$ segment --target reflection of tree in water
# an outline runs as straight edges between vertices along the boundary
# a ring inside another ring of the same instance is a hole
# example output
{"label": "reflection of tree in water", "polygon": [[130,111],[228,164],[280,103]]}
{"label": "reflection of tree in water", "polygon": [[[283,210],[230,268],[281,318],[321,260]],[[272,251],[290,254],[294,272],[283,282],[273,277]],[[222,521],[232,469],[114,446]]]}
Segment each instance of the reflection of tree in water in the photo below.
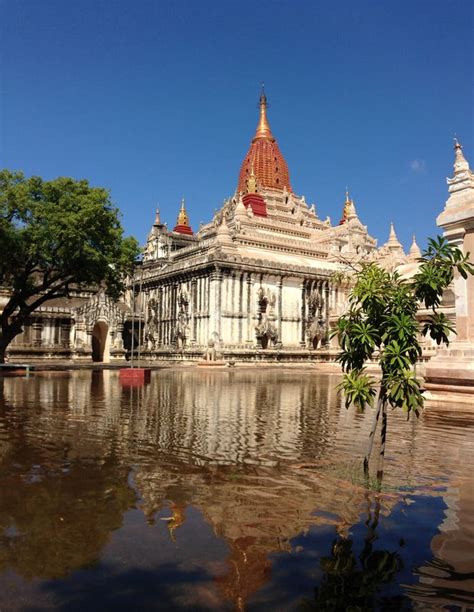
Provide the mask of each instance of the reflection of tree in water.
{"label": "reflection of tree in water", "polygon": [[73,570],[96,562],[109,538],[111,532],[121,526],[123,513],[134,503],[135,495],[127,483],[127,473],[117,468],[115,460],[109,458],[97,463],[76,461],[67,472],[58,467],[36,475],[33,468],[26,473],[18,473],[0,482],[2,493],[0,500],[0,572],[8,568],[26,578],[55,578],[66,575]]}
{"label": "reflection of tree in water", "polygon": [[398,610],[403,608],[404,597],[400,595],[385,597],[380,594],[381,588],[394,582],[403,565],[401,557],[397,551],[374,550],[373,544],[377,537],[376,532],[380,511],[380,504],[376,500],[373,516],[369,505],[367,524],[367,531],[361,553],[357,555],[355,551],[354,540],[349,538],[339,537],[332,544],[330,556],[323,557],[320,563],[323,574],[322,582],[315,590],[315,602],[304,604],[304,609],[311,609],[332,611],[347,610],[356,611],[380,609],[387,610]]}

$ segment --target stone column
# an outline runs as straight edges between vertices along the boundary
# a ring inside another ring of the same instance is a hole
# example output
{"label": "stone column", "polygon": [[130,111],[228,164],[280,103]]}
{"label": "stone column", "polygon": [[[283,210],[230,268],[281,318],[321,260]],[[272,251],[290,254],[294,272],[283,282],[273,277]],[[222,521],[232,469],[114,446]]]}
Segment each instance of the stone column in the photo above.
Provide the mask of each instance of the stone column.
{"label": "stone column", "polygon": [[301,284],[301,334],[300,345],[304,347],[306,344],[306,291],[307,283],[304,279]]}
{"label": "stone column", "polygon": [[[32,327],[33,335],[32,339],[32,343],[34,347],[40,347],[42,344],[42,339],[43,321],[37,318],[33,320]],[[50,320],[51,326],[54,322],[54,320]]]}
{"label": "stone column", "polygon": [[60,335],[60,342],[61,346],[65,348],[69,348],[70,342],[70,321],[68,320],[62,320],[61,322]]}
{"label": "stone column", "polygon": [[254,340],[253,328],[252,321],[252,300],[253,282],[252,275],[249,271],[247,278],[247,338],[246,342],[249,344],[253,344]]}
{"label": "stone column", "polygon": [[191,282],[191,340],[191,344],[194,345],[196,344],[197,327],[196,311],[197,309],[197,279],[193,278]]}
{"label": "stone column", "polygon": [[323,346],[327,349],[330,345],[329,336],[329,324],[330,306],[329,302],[330,294],[330,285],[329,281],[325,281],[324,286],[325,316],[324,314],[325,322],[325,333]]}
{"label": "stone column", "polygon": [[222,297],[222,274],[221,269],[217,268],[211,272],[210,279],[210,301],[209,305],[210,323],[210,327],[209,331],[210,335],[215,332],[218,336],[219,340],[221,340],[221,309],[222,305],[221,301]]}
{"label": "stone column", "polygon": [[163,290],[161,286],[156,293],[157,305],[156,318],[157,316],[157,346],[162,346],[163,330],[163,321],[162,323],[163,315]]}
{"label": "stone column", "polygon": [[283,281],[285,277],[281,276],[278,281],[278,341],[282,344],[282,320],[283,298]]}
{"label": "stone column", "polygon": [[239,316],[238,321],[238,343],[240,344],[242,343],[243,335],[243,302],[244,280],[244,273],[241,273],[239,279],[239,290],[238,313]]}
{"label": "stone column", "polygon": [[169,347],[170,343],[170,319],[171,315],[170,311],[171,299],[170,295],[171,291],[171,286],[169,282],[167,282],[164,289],[165,291],[165,297],[164,304],[165,308],[164,317],[165,321],[164,332],[164,345]]}

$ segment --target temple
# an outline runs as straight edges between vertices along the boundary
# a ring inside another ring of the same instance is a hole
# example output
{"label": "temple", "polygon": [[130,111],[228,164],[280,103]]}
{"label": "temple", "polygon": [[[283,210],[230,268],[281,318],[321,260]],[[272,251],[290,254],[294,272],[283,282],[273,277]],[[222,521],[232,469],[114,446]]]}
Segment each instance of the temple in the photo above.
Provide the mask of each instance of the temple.
{"label": "temple", "polygon": [[[359,261],[375,261],[391,271],[396,268],[406,275],[415,273],[420,252],[414,236],[409,253],[405,253],[392,223],[387,241],[380,247],[359,218],[354,200],[346,187],[345,200],[333,207],[337,225],[319,217],[316,206],[294,191],[289,168],[269,124],[267,96],[261,91],[257,128],[236,176],[235,191],[215,213],[211,220],[194,231],[183,199],[172,231],[162,221],[158,209],[144,247],[143,260],[120,303],[113,303],[104,292],[81,292],[70,300],[46,304],[32,316],[23,333],[10,345],[9,359],[120,362],[130,357],[132,335],[144,361],[166,360],[277,361],[284,362],[333,361],[337,352],[336,340],[330,338],[331,327],[346,307],[348,287],[341,282],[336,273]],[[449,235],[458,236],[457,222],[446,221],[448,212],[463,206],[472,226],[472,175],[460,145],[456,144],[455,177],[449,181],[452,202],[438,221],[452,228]],[[457,308],[472,310],[468,297],[463,304],[455,304],[455,293],[447,291],[444,305],[446,313],[454,322]],[[472,337],[472,318],[457,313],[463,336]],[[426,340],[426,359],[434,355],[434,347]]]}
{"label": "temple", "polygon": [[156,219],[149,234],[138,279],[144,320],[143,355],[148,359],[190,358],[200,359],[212,350],[223,358],[241,360],[266,359],[284,361],[300,361],[330,352],[329,328],[346,306],[345,288],[334,281],[334,273],[357,260],[380,260],[391,267],[416,261],[419,251],[406,255],[391,226],[389,241],[380,249],[358,216],[354,202],[346,189],[346,200],[337,208],[343,212],[340,224],[332,226],[329,218],[321,220],[315,206],[293,191],[288,165],[269,125],[267,97],[262,90],[257,128],[241,165],[234,194],[228,198],[210,221],[193,234],[183,203],[173,232]]}

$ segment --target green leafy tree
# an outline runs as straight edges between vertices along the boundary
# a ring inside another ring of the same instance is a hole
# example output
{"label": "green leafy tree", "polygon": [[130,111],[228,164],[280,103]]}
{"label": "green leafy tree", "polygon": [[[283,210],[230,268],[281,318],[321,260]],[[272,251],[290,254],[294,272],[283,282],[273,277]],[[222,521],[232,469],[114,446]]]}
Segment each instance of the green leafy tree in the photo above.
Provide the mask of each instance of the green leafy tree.
{"label": "green leafy tree", "polygon": [[124,238],[118,211],[111,203],[109,192],[103,188],[91,187],[87,181],[61,177],[47,182],[38,177],[25,178],[23,174],[2,170],[0,174],[0,285],[6,289],[8,298],[0,315],[0,363],[4,362],[6,349],[15,336],[21,333],[26,320],[41,305],[53,299],[69,296],[70,290],[104,285],[111,297],[117,297],[123,288],[122,283],[125,275],[131,272],[138,252],[138,243],[133,237]]}
{"label": "green leafy tree", "polygon": [[[419,269],[412,279],[404,281],[396,271],[390,273],[374,263],[363,264],[355,271],[353,288],[350,293],[348,310],[338,321],[333,333],[337,335],[342,349],[338,357],[344,372],[343,380],[340,385],[345,394],[346,408],[353,404],[360,410],[376,405],[367,451],[364,460],[364,471],[368,474],[369,462],[376,430],[381,416],[381,438],[379,467],[377,477],[380,482],[383,474],[383,463],[387,431],[387,408],[401,408],[409,418],[411,413],[418,415],[423,406],[424,397],[415,370],[415,365],[422,352],[419,337],[428,335],[439,344],[448,344],[450,333],[455,332],[444,313],[439,311],[443,294],[452,281],[456,272],[464,278],[474,273],[474,267],[469,261],[469,253],[465,254],[442,237],[428,240],[428,246],[419,260]],[[382,374],[379,380],[369,375],[365,370],[365,364],[370,360],[377,360]],[[417,314],[419,307],[427,309],[430,313],[423,324],[418,323]]]}

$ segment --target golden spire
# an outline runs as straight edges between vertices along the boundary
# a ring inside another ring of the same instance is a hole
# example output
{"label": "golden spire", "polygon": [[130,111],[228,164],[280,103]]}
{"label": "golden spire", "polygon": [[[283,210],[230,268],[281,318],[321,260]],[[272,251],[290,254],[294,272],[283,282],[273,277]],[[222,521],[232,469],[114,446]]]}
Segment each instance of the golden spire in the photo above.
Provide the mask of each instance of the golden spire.
{"label": "golden spire", "polygon": [[347,222],[351,208],[353,204],[349,196],[349,192],[347,186],[345,194],[346,198],[344,204],[342,217],[339,223],[341,225]]}
{"label": "golden spire", "polygon": [[263,83],[259,102],[260,110],[260,117],[254,139],[263,138],[274,140],[268,121],[266,112],[268,104],[267,99],[265,93]]}
{"label": "golden spire", "polygon": [[160,214],[159,208],[156,208],[156,213],[155,218],[154,225],[157,226],[161,225]]}
{"label": "golden spire", "polygon": [[192,229],[190,225],[189,218],[185,206],[185,202],[184,197],[181,202],[181,207],[177,219],[177,223],[173,230],[175,232],[183,234],[192,235],[193,233]]}
{"label": "golden spire", "polygon": [[185,200],[186,199],[182,198],[180,211],[179,211],[177,219],[177,225],[188,226],[189,226],[189,219],[185,206]]}

